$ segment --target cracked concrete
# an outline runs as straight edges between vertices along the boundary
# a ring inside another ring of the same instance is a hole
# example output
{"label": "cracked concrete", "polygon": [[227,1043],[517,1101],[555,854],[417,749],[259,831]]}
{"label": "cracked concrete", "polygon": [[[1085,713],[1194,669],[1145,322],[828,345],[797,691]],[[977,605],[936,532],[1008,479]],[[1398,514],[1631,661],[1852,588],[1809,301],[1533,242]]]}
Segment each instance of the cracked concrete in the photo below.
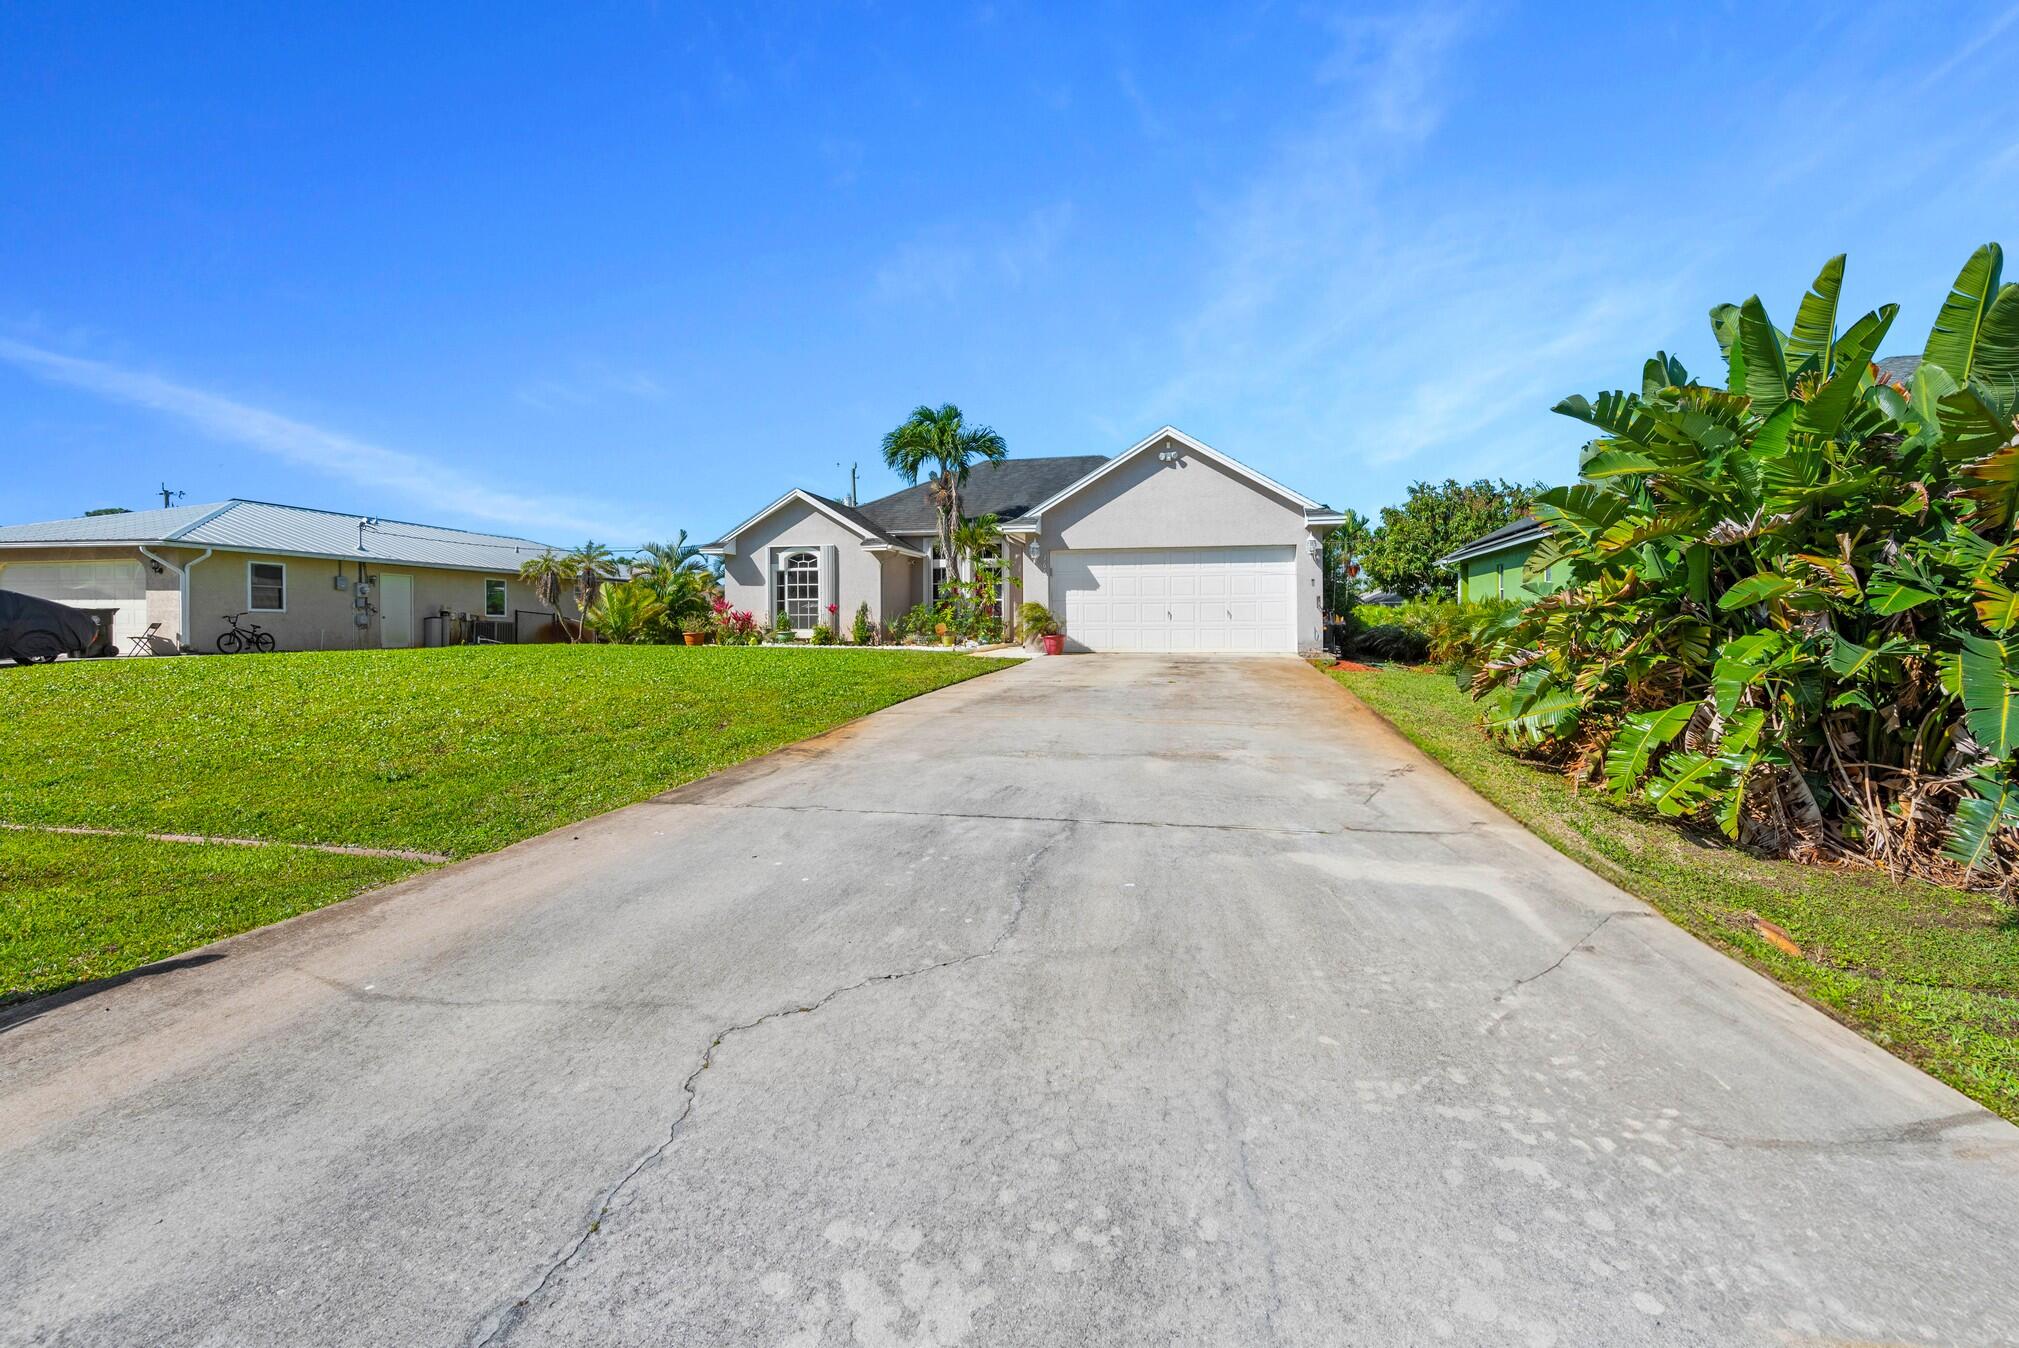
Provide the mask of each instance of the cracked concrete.
{"label": "cracked concrete", "polygon": [[1292,661],[1043,660],[934,694],[642,805],[211,948],[189,966],[9,1018],[0,1068],[0,1343],[401,1343],[839,1345],[1947,1342],[2019,1341],[2013,1290],[1989,1253],[2019,1239],[2019,1133],[1685,936],[1492,812],[1321,676]]}

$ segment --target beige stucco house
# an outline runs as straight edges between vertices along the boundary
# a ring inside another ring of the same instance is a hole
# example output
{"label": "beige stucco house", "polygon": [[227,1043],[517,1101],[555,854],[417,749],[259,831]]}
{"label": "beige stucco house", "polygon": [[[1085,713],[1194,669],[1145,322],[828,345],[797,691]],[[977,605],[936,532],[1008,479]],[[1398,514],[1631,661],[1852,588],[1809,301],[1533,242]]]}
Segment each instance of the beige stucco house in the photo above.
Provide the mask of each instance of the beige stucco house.
{"label": "beige stucco house", "polygon": [[549,549],[532,540],[246,500],[0,527],[0,587],[112,615],[112,639],[123,653],[156,623],[153,649],[212,651],[233,613],[273,634],[282,651],[350,649],[441,644],[475,632],[496,641],[530,640],[552,631],[552,615],[517,577],[521,563]]}
{"label": "beige stucco house", "polygon": [[[962,494],[967,515],[995,514],[1001,521],[1006,582],[1001,600],[1006,621],[1026,600],[1044,604],[1062,624],[1069,649],[1087,651],[1306,652],[1322,648],[1320,563],[1321,537],[1341,522],[1341,515],[1168,425],[1116,455],[1018,459],[975,465]],[[802,632],[826,620],[830,604],[844,630],[859,605],[867,602],[872,620],[884,629],[915,605],[932,600],[947,571],[935,540],[936,513],[922,484],[855,507],[796,488],[703,549],[725,562],[725,599],[767,622],[782,610]]]}

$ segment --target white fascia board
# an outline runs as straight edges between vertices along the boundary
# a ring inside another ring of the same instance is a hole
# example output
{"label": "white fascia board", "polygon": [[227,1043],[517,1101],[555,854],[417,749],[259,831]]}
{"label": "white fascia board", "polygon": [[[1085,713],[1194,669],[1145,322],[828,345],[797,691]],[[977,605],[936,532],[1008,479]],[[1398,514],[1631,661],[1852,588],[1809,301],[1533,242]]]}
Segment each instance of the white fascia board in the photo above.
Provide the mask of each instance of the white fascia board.
{"label": "white fascia board", "polygon": [[887,552],[914,558],[924,557],[924,553],[918,550],[900,545],[882,543],[873,540],[865,542],[862,546],[864,550],[872,552]]}
{"label": "white fascia board", "polygon": [[1169,439],[1202,457],[1308,511],[1321,508],[1321,504],[1290,489],[1170,425],[1165,425],[1126,450],[1103,463],[1028,512],[1030,518],[1035,520],[1051,507],[1071,497],[1165,439]]}
{"label": "white fascia board", "polygon": [[862,526],[840,514],[816,497],[802,489],[794,488],[723,536],[720,542],[729,546],[743,532],[783,506],[796,499],[814,508],[858,535],[873,542],[877,541],[874,535],[866,531]]}

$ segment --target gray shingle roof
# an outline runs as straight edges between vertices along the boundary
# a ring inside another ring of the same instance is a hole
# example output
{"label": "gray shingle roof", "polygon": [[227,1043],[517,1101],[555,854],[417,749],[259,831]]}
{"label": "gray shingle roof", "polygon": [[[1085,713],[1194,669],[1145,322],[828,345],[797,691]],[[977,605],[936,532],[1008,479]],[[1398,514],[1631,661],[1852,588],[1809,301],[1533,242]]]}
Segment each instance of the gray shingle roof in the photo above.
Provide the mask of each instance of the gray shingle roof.
{"label": "gray shingle roof", "polygon": [[[1030,510],[1108,460],[1106,455],[1010,459],[974,465],[961,491],[962,511],[969,516],[993,514],[1006,521]],[[938,514],[929,497],[929,486],[922,483],[860,505],[859,512],[870,525],[886,533],[931,533],[937,529]]]}
{"label": "gray shingle roof", "polygon": [[1881,377],[1888,382],[1904,385],[1909,381],[1921,362],[1921,357],[1917,355],[1908,355],[1883,358],[1875,362]]}
{"label": "gray shingle roof", "polygon": [[1437,559],[1440,565],[1494,552],[1539,538],[1546,531],[1533,517],[1525,517],[1476,537],[1444,557]]}
{"label": "gray shingle roof", "polygon": [[361,540],[358,515],[238,499],[216,503],[0,527],[0,545],[127,543],[211,547],[227,550],[353,559],[490,572],[515,571],[521,562],[549,549],[535,540],[384,519],[366,528]]}
{"label": "gray shingle roof", "polygon": [[859,527],[867,531],[879,542],[895,547],[906,546],[889,536],[864,514],[862,510],[808,491],[806,494],[821,502],[843,517],[853,522]]}

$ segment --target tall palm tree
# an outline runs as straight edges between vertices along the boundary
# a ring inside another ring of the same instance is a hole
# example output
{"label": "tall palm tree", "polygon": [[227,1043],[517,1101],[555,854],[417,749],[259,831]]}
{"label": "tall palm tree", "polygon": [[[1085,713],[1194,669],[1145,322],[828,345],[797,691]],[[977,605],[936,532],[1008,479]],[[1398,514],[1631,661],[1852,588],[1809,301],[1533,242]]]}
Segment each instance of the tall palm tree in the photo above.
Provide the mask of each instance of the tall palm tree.
{"label": "tall palm tree", "polygon": [[1343,613],[1352,608],[1357,596],[1367,587],[1363,569],[1363,558],[1372,540],[1372,531],[1366,517],[1348,508],[1340,525],[1324,539],[1326,599],[1327,613]]}
{"label": "tall palm tree", "polygon": [[[614,555],[608,547],[590,540],[580,545],[562,560],[571,567],[578,615],[586,615],[604,583],[616,576],[617,564]],[[578,636],[582,621],[578,618]]]}
{"label": "tall palm tree", "polygon": [[910,483],[916,483],[922,473],[931,473],[931,497],[938,513],[939,541],[953,579],[962,579],[954,533],[961,518],[960,493],[972,465],[977,461],[1000,462],[1008,455],[1005,439],[986,425],[968,426],[959,407],[949,403],[936,409],[919,404],[904,423],[885,435],[882,444],[885,463]]}
{"label": "tall palm tree", "polygon": [[564,632],[567,628],[559,613],[558,604],[564,589],[572,585],[576,577],[571,560],[547,550],[524,562],[519,569],[519,578],[530,587],[538,600],[547,605]]}

